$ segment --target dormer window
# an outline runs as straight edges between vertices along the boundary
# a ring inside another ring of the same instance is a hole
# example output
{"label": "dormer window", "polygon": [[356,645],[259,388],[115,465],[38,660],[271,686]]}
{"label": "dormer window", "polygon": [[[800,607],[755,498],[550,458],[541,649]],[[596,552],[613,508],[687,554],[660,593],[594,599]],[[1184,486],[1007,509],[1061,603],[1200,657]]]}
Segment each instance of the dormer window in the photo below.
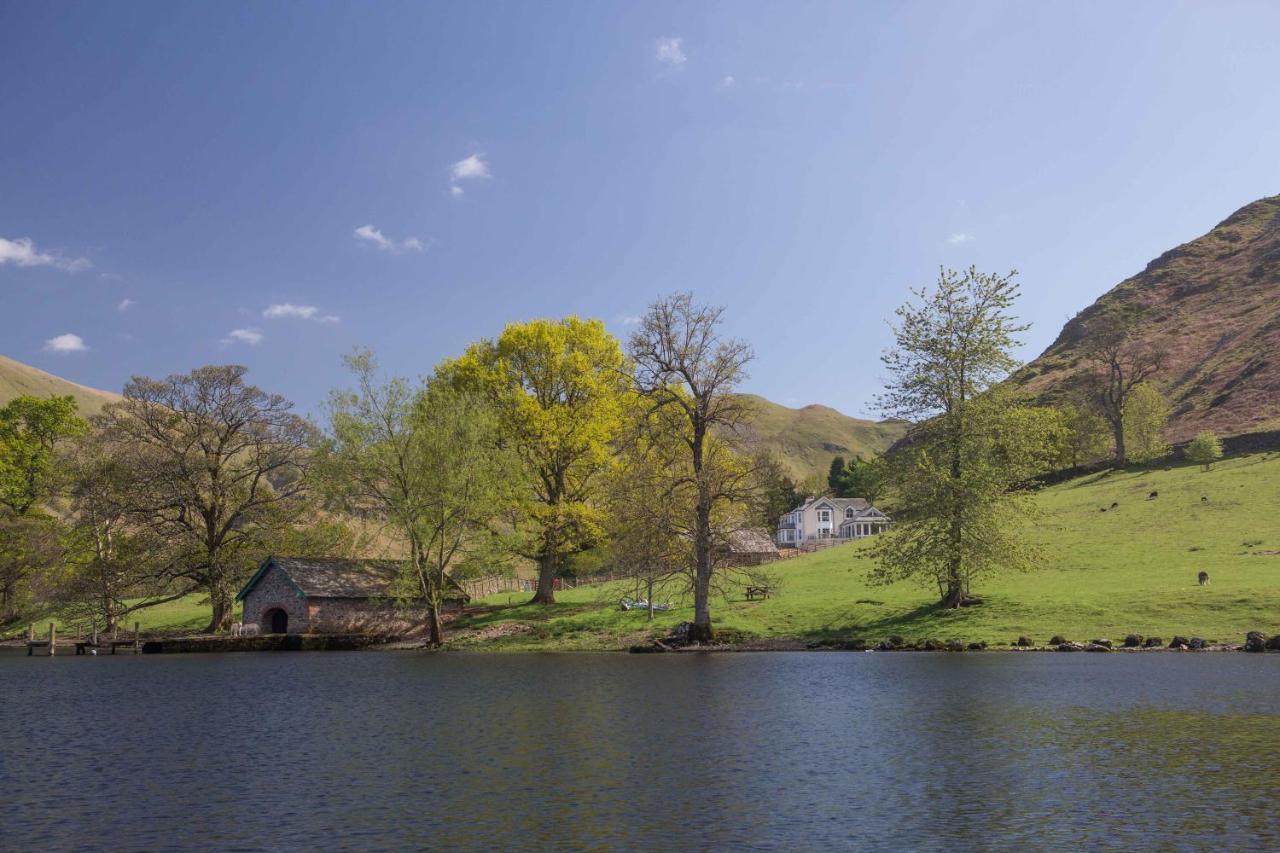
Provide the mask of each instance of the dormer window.
{"label": "dormer window", "polygon": [[846,508],[845,513],[845,519],[851,519],[855,517],[855,511],[851,506],[850,508]]}

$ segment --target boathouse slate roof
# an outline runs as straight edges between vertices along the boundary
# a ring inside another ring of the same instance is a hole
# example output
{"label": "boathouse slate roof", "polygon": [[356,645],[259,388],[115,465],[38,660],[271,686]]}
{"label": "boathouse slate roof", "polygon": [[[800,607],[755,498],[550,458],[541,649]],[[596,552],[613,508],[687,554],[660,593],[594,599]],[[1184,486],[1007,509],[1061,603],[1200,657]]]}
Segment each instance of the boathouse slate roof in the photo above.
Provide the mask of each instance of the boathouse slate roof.
{"label": "boathouse slate roof", "polygon": [[728,536],[728,545],[731,553],[743,554],[776,553],[778,549],[770,536],[763,531],[755,529],[742,529],[731,531]]}
{"label": "boathouse slate roof", "polygon": [[237,596],[237,600],[242,600],[273,564],[284,572],[303,598],[368,598],[389,597],[402,565],[394,560],[363,560],[323,557],[272,557],[267,558]]}

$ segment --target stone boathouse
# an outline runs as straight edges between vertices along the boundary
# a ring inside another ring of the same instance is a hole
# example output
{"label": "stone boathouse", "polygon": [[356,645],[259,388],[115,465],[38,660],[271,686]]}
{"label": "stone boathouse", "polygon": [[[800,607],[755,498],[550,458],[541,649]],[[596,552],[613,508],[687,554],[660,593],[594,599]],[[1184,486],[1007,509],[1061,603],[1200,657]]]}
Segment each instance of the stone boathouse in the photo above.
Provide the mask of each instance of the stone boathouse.
{"label": "stone boathouse", "polygon": [[[243,623],[257,625],[262,633],[287,634],[315,633],[336,634],[372,633],[394,635],[413,633],[425,627],[425,609],[411,600],[398,599],[395,592],[402,564],[391,560],[362,560],[320,557],[272,557],[267,558],[236,597],[243,603]],[[446,612],[459,610],[470,599],[456,584],[444,607]]]}

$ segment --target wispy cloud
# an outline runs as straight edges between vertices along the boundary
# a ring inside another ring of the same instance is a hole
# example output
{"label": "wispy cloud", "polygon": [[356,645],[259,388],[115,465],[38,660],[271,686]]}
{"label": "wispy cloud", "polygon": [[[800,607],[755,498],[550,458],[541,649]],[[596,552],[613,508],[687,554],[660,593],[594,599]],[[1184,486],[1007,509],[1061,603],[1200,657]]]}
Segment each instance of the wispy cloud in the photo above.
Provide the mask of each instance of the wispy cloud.
{"label": "wispy cloud", "polygon": [[492,178],[489,166],[482,153],[475,153],[455,163],[450,167],[450,175],[451,179],[450,192],[451,197],[458,198],[465,195],[461,182]]}
{"label": "wispy cloud", "polygon": [[398,241],[387,237],[377,228],[371,224],[367,224],[354,229],[354,236],[359,240],[373,244],[380,250],[395,254],[410,252],[423,252],[427,246],[416,237],[409,237]]}
{"label": "wispy cloud", "polygon": [[958,232],[950,235],[946,241],[949,245],[959,245],[968,242],[972,240],[972,236],[968,233]]}
{"label": "wispy cloud", "polygon": [[638,325],[641,321],[641,317],[634,315],[621,315],[618,319],[618,321],[621,325],[630,326]]}
{"label": "wispy cloud", "polygon": [[726,75],[720,80],[719,88],[724,89],[733,88],[736,84],[737,81],[733,75]]}
{"label": "wispy cloud", "polygon": [[0,237],[0,265],[11,263],[20,267],[49,266],[69,272],[77,272],[88,269],[93,265],[86,258],[70,258],[54,253],[38,250],[30,238],[21,238],[9,239]]}
{"label": "wispy cloud", "polygon": [[113,281],[118,281],[123,280],[123,276],[116,273],[104,272],[99,274],[99,276],[102,280]]}
{"label": "wispy cloud", "polygon": [[125,298],[118,303],[116,310],[121,313],[128,311],[136,302],[129,298]]}
{"label": "wispy cloud", "polygon": [[45,343],[44,349],[49,352],[62,353],[85,352],[88,348],[80,336],[72,333],[67,333],[48,339]]}
{"label": "wispy cloud", "polygon": [[660,37],[655,44],[655,60],[661,64],[673,68],[679,68],[686,63],[687,57],[683,50],[683,41],[681,37]]}
{"label": "wispy cloud", "polygon": [[261,329],[255,328],[241,328],[235,329],[228,333],[227,337],[221,340],[221,343],[226,344],[244,343],[250,345],[258,345],[265,337]]}
{"label": "wispy cloud", "polygon": [[317,306],[307,305],[297,305],[288,303],[269,305],[261,314],[266,319],[288,319],[293,318],[313,321],[321,323],[337,323],[341,320],[337,315],[327,314],[321,314]]}

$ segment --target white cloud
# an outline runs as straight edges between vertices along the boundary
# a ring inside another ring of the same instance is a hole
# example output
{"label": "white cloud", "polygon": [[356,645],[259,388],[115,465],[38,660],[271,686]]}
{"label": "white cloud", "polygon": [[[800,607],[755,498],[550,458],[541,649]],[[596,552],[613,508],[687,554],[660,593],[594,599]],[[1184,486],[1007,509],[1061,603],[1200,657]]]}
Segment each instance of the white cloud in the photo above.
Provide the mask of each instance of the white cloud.
{"label": "white cloud", "polygon": [[357,239],[371,243],[376,246],[379,250],[397,254],[408,252],[421,252],[426,249],[426,245],[416,237],[409,237],[403,240],[397,241],[386,236],[377,228],[371,224],[367,224],[354,229],[354,235]]}
{"label": "white cloud", "polygon": [[104,280],[113,281],[119,281],[123,279],[122,275],[115,273],[102,272],[104,273],[100,273],[100,278]]}
{"label": "white cloud", "polygon": [[88,349],[82,338],[75,334],[67,333],[48,339],[45,343],[44,349],[51,352],[62,353],[82,352]]}
{"label": "white cloud", "polygon": [[488,164],[483,158],[483,154],[476,153],[453,164],[451,168],[451,176],[454,181],[491,177]]}
{"label": "white cloud", "polygon": [[733,75],[725,75],[720,82],[720,88],[724,89],[733,88],[736,84],[736,80]]}
{"label": "white cloud", "polygon": [[619,322],[625,326],[632,326],[640,324],[641,320],[641,317],[634,315],[624,315],[619,318]]}
{"label": "white cloud", "polygon": [[128,311],[136,303],[133,299],[125,298],[118,303],[116,310],[121,313]]}
{"label": "white cloud", "polygon": [[233,330],[220,342],[226,344],[243,343],[251,345],[257,345],[264,339],[264,335],[261,329],[255,328],[242,328]]}
{"label": "white cloud", "polygon": [[338,316],[329,314],[320,314],[317,306],[286,304],[272,304],[261,313],[265,319],[283,319],[294,318],[308,320],[323,323],[337,323],[341,321]]}
{"label": "white cloud", "polygon": [[12,263],[19,267],[50,266],[69,272],[77,272],[90,268],[91,262],[83,258],[68,258],[52,253],[39,251],[30,238],[16,238],[12,240],[0,237],[0,265]]}
{"label": "white cloud", "polygon": [[475,153],[453,164],[450,168],[451,184],[449,189],[452,198],[459,198],[464,195],[464,190],[459,182],[491,178],[491,173],[482,153]]}
{"label": "white cloud", "polygon": [[663,37],[656,40],[655,53],[655,59],[660,63],[675,68],[680,67],[687,61],[687,57],[683,50],[681,37]]}
{"label": "white cloud", "polygon": [[972,239],[971,234],[961,232],[959,233],[954,233],[947,238],[946,242],[951,245],[959,245],[968,242]]}

